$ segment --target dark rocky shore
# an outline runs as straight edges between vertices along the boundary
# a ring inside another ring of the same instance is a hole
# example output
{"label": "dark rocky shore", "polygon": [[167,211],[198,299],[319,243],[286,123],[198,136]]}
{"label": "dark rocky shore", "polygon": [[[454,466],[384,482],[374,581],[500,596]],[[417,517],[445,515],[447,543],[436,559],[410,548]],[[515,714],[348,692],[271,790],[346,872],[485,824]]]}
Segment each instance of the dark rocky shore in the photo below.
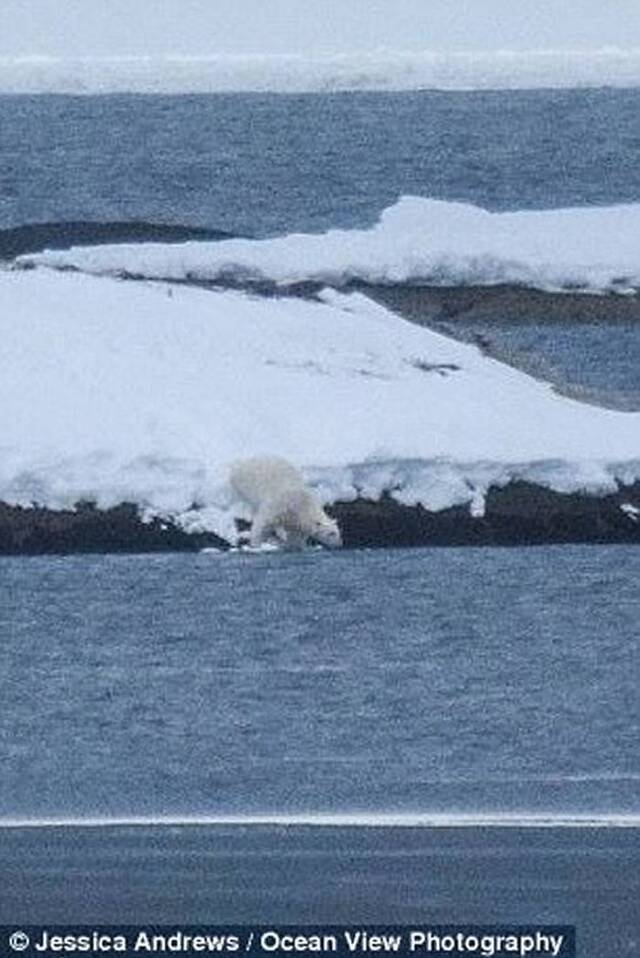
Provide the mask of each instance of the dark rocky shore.
{"label": "dark rocky shore", "polygon": [[[378,501],[360,499],[350,502],[337,502],[327,510],[339,521],[345,547],[350,548],[429,546],[503,546],[572,543],[640,543],[640,482],[619,489],[615,494],[603,497],[561,493],[520,481],[488,491],[484,517],[471,516],[467,507],[459,506],[433,513],[419,506],[402,506],[387,495]],[[188,533],[166,520],[143,521],[136,506],[128,503],[103,511],[88,503],[80,503],[75,510],[55,511],[39,507],[26,508],[0,504],[0,555],[18,555],[123,552],[196,551],[206,547],[227,549],[230,545],[213,533]]]}
{"label": "dark rocky shore", "polygon": [[469,321],[549,324],[580,323],[610,324],[632,322],[640,322],[640,296],[616,293],[592,294],[576,291],[555,292],[513,285],[437,287],[429,286],[354,284],[356,288],[415,323],[430,326],[443,321],[463,318]]}
{"label": "dark rocky shore", "polygon": [[11,261],[16,257],[24,254],[40,252],[46,249],[68,249],[74,246],[91,245],[106,243],[134,243],[151,242],[178,243],[190,240],[219,240],[232,238],[231,234],[218,230],[167,224],[136,221],[104,222],[84,221],[53,222],[33,223],[0,230],[0,260]]}
{"label": "dark rocky shore", "polygon": [[67,554],[78,553],[122,553],[170,551],[194,551],[209,546],[228,548],[227,544],[212,534],[187,534],[173,523],[157,519],[147,522],[143,521],[136,505],[127,502],[104,511],[89,503],[79,503],[74,510],[52,510],[37,506],[27,508],[0,503],[0,554],[9,555]]}
{"label": "dark rocky shore", "polygon": [[[640,543],[640,483],[619,489],[616,494],[601,498],[576,494],[563,494],[526,482],[516,481],[503,488],[492,488],[487,495],[485,515],[481,517],[472,516],[466,506],[458,506],[437,512],[430,512],[419,506],[411,507],[400,505],[388,496],[377,502],[362,500],[346,503],[337,503],[330,510],[340,523],[345,545],[353,547],[440,545],[445,546],[473,545],[483,546],[572,543]],[[632,506],[625,511],[622,506]]]}

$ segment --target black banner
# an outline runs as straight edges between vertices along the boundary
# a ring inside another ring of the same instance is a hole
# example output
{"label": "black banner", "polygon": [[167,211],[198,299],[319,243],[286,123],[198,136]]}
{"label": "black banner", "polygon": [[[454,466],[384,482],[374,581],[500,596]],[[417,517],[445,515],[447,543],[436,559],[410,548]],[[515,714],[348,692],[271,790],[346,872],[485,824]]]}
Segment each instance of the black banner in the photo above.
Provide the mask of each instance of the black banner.
{"label": "black banner", "polygon": [[521,926],[431,925],[425,923],[408,926],[111,926],[0,926],[0,958],[34,958],[59,955],[94,956],[167,956],[248,955],[256,957],[309,955],[364,958],[368,956],[447,956],[451,958],[514,958],[575,958],[575,929],[568,926]]}

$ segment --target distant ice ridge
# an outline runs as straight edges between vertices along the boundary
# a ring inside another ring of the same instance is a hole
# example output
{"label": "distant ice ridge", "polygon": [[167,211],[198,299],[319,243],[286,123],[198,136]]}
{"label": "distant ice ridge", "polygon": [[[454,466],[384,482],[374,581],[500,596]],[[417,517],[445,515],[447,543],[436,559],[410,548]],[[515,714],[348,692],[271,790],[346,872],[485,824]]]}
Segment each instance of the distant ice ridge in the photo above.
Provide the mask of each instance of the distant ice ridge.
{"label": "distant ice ridge", "polygon": [[267,453],[284,456],[301,467],[324,501],[378,496],[385,491],[404,504],[421,503],[433,511],[464,503],[476,515],[482,514],[486,489],[522,477],[558,490],[605,494],[640,477],[640,414],[602,410],[556,394],[549,385],[487,357],[476,348],[404,321],[362,295],[325,291],[320,300],[272,299],[158,283],[137,283],[34,268],[28,271],[0,271],[0,502],[70,509],[78,500],[91,500],[104,509],[123,501],[136,502],[148,516],[172,517],[189,530],[208,529],[234,542],[234,517],[243,515],[228,486],[228,466],[234,459]]}
{"label": "distant ice ridge", "polygon": [[179,815],[115,816],[0,819],[0,830],[81,829],[120,828],[191,828],[195,827],[286,828],[438,828],[501,828],[569,828],[573,829],[638,828],[640,824],[640,815],[633,813],[484,812],[475,813],[455,812],[391,812],[366,811],[362,812],[315,812],[220,815]]}
{"label": "distant ice ridge", "polygon": [[119,275],[128,274],[151,278],[246,282],[268,281],[283,286],[308,281],[340,287],[354,280],[386,284],[428,284],[441,286],[513,284],[548,290],[579,290],[587,292],[634,292],[640,285],[640,204],[494,213],[473,205],[411,196],[405,196],[383,212],[378,223],[370,229],[334,230],[321,234],[293,234],[266,240],[239,239],[219,242],[189,242],[177,245],[161,244],[110,245],[53,251],[22,257],[18,263],[77,269],[87,273]]}
{"label": "distant ice ridge", "polygon": [[193,93],[259,91],[290,92],[328,92],[350,90],[404,90],[427,89],[452,90],[596,87],[632,87],[640,85],[640,49],[605,48],[598,50],[558,50],[463,52],[443,53],[429,50],[413,52],[381,50],[368,53],[283,55],[213,55],[205,58],[188,56],[57,58],[42,56],[0,57],[0,93],[51,93],[96,94],[120,92],[155,93]]}

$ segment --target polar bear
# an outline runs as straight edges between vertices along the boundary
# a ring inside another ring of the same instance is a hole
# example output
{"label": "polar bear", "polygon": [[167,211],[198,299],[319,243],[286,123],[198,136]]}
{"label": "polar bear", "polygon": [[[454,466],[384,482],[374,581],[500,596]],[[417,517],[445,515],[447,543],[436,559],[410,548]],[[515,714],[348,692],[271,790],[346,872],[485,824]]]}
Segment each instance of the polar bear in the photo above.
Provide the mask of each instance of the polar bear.
{"label": "polar bear", "polygon": [[286,460],[272,455],[237,461],[230,468],[230,483],[233,490],[253,510],[253,517],[250,540],[251,547],[258,547],[270,538],[275,537],[289,549],[302,549],[310,539],[329,547],[340,547],[342,543],[337,523],[326,514],[319,499],[313,491],[307,487],[300,472]]}

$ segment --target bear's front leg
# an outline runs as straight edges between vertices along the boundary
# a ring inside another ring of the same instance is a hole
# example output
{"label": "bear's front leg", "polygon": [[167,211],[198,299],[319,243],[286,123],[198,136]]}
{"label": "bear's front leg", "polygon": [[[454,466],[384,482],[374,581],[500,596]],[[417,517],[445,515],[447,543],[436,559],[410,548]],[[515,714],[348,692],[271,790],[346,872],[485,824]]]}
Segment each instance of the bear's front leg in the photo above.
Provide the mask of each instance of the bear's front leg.
{"label": "bear's front leg", "polygon": [[269,517],[267,510],[259,509],[254,518],[251,529],[250,540],[250,547],[257,549],[274,534],[275,531],[272,522]]}

